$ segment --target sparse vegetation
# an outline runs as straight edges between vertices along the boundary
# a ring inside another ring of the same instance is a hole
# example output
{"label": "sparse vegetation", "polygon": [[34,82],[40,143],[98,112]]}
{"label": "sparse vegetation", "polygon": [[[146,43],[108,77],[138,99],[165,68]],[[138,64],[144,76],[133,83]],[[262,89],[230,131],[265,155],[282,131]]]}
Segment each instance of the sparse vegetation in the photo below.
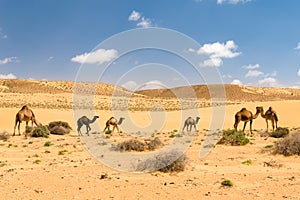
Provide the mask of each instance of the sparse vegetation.
{"label": "sparse vegetation", "polygon": [[188,161],[188,159],[184,153],[176,151],[172,151],[167,153],[162,153],[158,155],[154,158],[147,159],[146,161],[142,162],[137,166],[137,170],[140,171],[160,171],[166,173],[175,172],[179,172],[184,171],[186,165]]}
{"label": "sparse vegetation", "polygon": [[50,141],[46,141],[44,144],[44,146],[48,147],[52,145],[53,145]]}
{"label": "sparse vegetation", "polygon": [[249,143],[249,139],[246,137],[244,132],[243,131],[239,131],[235,132],[235,130],[227,129],[229,130],[223,130],[222,136],[218,143],[219,144],[228,144],[234,146],[236,146],[245,145]]}
{"label": "sparse vegetation", "polygon": [[287,136],[289,133],[289,129],[287,128],[278,127],[274,132],[270,133],[270,137],[279,138],[281,138]]}
{"label": "sparse vegetation", "polygon": [[48,138],[50,133],[50,132],[47,126],[38,126],[40,127],[35,127],[31,134],[29,135],[32,137],[44,137]]}
{"label": "sparse vegetation", "polygon": [[112,132],[112,130],[109,130],[105,131],[105,134],[111,134]]}
{"label": "sparse vegetation", "polygon": [[31,132],[35,129],[31,126],[26,126],[25,129],[25,133],[26,135],[31,134]]}
{"label": "sparse vegetation", "polygon": [[223,180],[221,183],[222,186],[228,187],[232,187],[233,186],[233,182],[231,180],[225,179],[227,180]]}
{"label": "sparse vegetation", "polygon": [[42,161],[38,159],[33,162],[33,163],[38,164]]}
{"label": "sparse vegetation", "polygon": [[136,151],[140,152],[145,151],[147,150],[152,151],[159,148],[163,146],[163,144],[160,139],[156,137],[152,140],[146,142],[135,139],[132,139],[125,141],[122,142],[113,147],[113,149],[120,151]]}
{"label": "sparse vegetation", "polygon": [[10,134],[8,132],[4,131],[5,132],[1,132],[0,135],[0,140],[6,141],[10,138]]}
{"label": "sparse vegetation", "polygon": [[147,149],[148,147],[148,150],[152,151],[156,149],[160,148],[164,145],[163,144],[159,138],[157,137],[152,140],[146,145],[148,145]]}
{"label": "sparse vegetation", "polygon": [[267,145],[263,148],[269,149],[274,147],[274,145]]}
{"label": "sparse vegetation", "polygon": [[248,159],[249,160],[246,160],[240,163],[247,165],[251,165],[252,164],[252,160]]}
{"label": "sparse vegetation", "polygon": [[68,123],[67,122],[59,121],[52,121],[54,122],[50,122],[48,128],[49,126],[49,130],[51,134],[60,135],[64,135],[70,133],[70,132],[72,129]]}
{"label": "sparse vegetation", "polygon": [[145,151],[147,149],[147,145],[144,143],[140,141],[135,139],[130,139],[132,140],[125,141],[121,143],[120,143],[116,146],[117,150],[122,151],[139,151],[137,152]]}
{"label": "sparse vegetation", "polygon": [[295,133],[293,134],[288,136],[281,139],[282,140],[277,141],[275,145],[274,152],[276,154],[281,154],[285,156],[298,155],[300,155],[300,137],[299,133]]}
{"label": "sparse vegetation", "polygon": [[47,150],[46,149],[44,153],[49,153],[51,152]]}
{"label": "sparse vegetation", "polygon": [[58,155],[64,155],[69,151],[65,150],[62,150],[58,152]]}

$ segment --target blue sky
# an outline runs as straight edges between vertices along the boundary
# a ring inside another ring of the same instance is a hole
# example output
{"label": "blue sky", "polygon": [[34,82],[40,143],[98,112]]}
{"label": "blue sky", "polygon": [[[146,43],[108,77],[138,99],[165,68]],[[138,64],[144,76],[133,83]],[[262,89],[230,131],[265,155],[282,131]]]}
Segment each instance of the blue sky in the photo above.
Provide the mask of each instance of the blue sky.
{"label": "blue sky", "polygon": [[[233,83],[247,85],[271,87],[300,87],[300,0],[165,0],[161,1],[155,0],[62,0],[29,0],[25,1],[9,0],[0,0],[0,78],[7,78],[61,80],[75,80],[81,64],[87,62],[86,58],[98,44],[116,34],[130,29],[156,27],[171,29],[182,33],[192,38],[202,46],[197,49],[186,47],[189,52],[198,55],[206,55],[207,59],[200,63],[198,67],[213,67],[220,71],[224,83]],[[194,69],[185,62],[165,52],[150,50],[144,50],[140,52],[133,52],[114,61],[100,80],[104,82],[122,85],[130,89],[134,89],[143,85],[153,89],[162,85],[170,87],[184,85],[185,81],[179,81],[175,78],[169,79],[168,70],[189,80],[189,84],[202,84],[203,80],[194,74]],[[95,54],[108,62],[118,57],[117,47],[116,49],[103,49]],[[124,79],[124,74],[137,66],[142,66],[145,73],[141,71],[134,73]],[[152,65],[148,63],[159,63],[169,68],[161,69],[167,73],[158,72],[158,65]]]}

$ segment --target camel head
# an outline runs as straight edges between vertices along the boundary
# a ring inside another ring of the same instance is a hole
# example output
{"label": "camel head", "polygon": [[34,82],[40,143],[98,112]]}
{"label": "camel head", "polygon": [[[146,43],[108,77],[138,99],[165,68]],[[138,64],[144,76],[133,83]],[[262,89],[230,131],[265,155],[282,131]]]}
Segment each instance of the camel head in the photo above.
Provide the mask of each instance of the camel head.
{"label": "camel head", "polygon": [[259,113],[263,113],[263,111],[264,111],[262,106],[257,106],[256,108],[256,112]]}
{"label": "camel head", "polygon": [[118,122],[118,126],[119,124],[120,126],[123,121],[124,120],[126,119],[122,117],[121,116]]}
{"label": "camel head", "polygon": [[201,118],[197,116],[196,119],[196,123],[198,123],[198,122],[200,119]]}

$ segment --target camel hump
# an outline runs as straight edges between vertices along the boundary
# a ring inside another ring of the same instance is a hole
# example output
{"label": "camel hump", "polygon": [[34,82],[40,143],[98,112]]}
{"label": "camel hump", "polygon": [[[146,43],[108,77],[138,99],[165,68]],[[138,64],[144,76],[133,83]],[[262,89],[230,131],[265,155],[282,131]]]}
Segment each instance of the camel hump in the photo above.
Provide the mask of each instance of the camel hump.
{"label": "camel hump", "polygon": [[22,110],[24,110],[27,109],[25,110],[29,109],[27,105],[24,105],[21,109]]}
{"label": "camel hump", "polygon": [[245,106],[244,108],[243,108],[240,110],[241,112],[246,110]]}

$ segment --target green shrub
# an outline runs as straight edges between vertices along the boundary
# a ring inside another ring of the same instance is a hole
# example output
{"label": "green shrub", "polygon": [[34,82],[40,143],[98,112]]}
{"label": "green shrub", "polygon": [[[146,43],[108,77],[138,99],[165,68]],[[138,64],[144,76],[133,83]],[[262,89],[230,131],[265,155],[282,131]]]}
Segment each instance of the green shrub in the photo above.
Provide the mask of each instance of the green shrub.
{"label": "green shrub", "polygon": [[252,160],[249,159],[244,161],[243,160],[242,164],[249,165],[253,164],[252,163]]}
{"label": "green shrub", "polygon": [[25,134],[30,134],[33,130],[34,128],[31,126],[26,126],[25,129]]}
{"label": "green shrub", "polygon": [[289,133],[289,129],[287,128],[278,127],[274,132],[270,133],[270,137],[279,138],[287,136]]}
{"label": "green shrub", "polygon": [[48,147],[52,145],[54,145],[49,141],[48,141],[44,143],[44,146]]}
{"label": "green shrub", "polygon": [[229,130],[223,130],[221,139],[219,140],[218,144],[229,144],[233,146],[247,145],[245,144],[249,143],[249,139],[247,138],[246,137],[244,132],[242,131],[238,131],[227,129]]}
{"label": "green shrub", "polygon": [[35,127],[30,135],[32,137],[44,137],[48,138],[50,133],[50,132],[47,126],[38,126],[40,127]]}
{"label": "green shrub", "polygon": [[107,134],[111,134],[112,132],[112,130],[108,130],[104,133]]}
{"label": "green shrub", "polygon": [[222,186],[232,187],[233,186],[233,182],[232,181],[227,179],[228,180],[223,180],[221,183]]}
{"label": "green shrub", "polygon": [[281,154],[285,156],[298,155],[300,155],[300,137],[299,132],[298,132],[283,138],[276,142],[274,149],[274,153],[277,154]]}

